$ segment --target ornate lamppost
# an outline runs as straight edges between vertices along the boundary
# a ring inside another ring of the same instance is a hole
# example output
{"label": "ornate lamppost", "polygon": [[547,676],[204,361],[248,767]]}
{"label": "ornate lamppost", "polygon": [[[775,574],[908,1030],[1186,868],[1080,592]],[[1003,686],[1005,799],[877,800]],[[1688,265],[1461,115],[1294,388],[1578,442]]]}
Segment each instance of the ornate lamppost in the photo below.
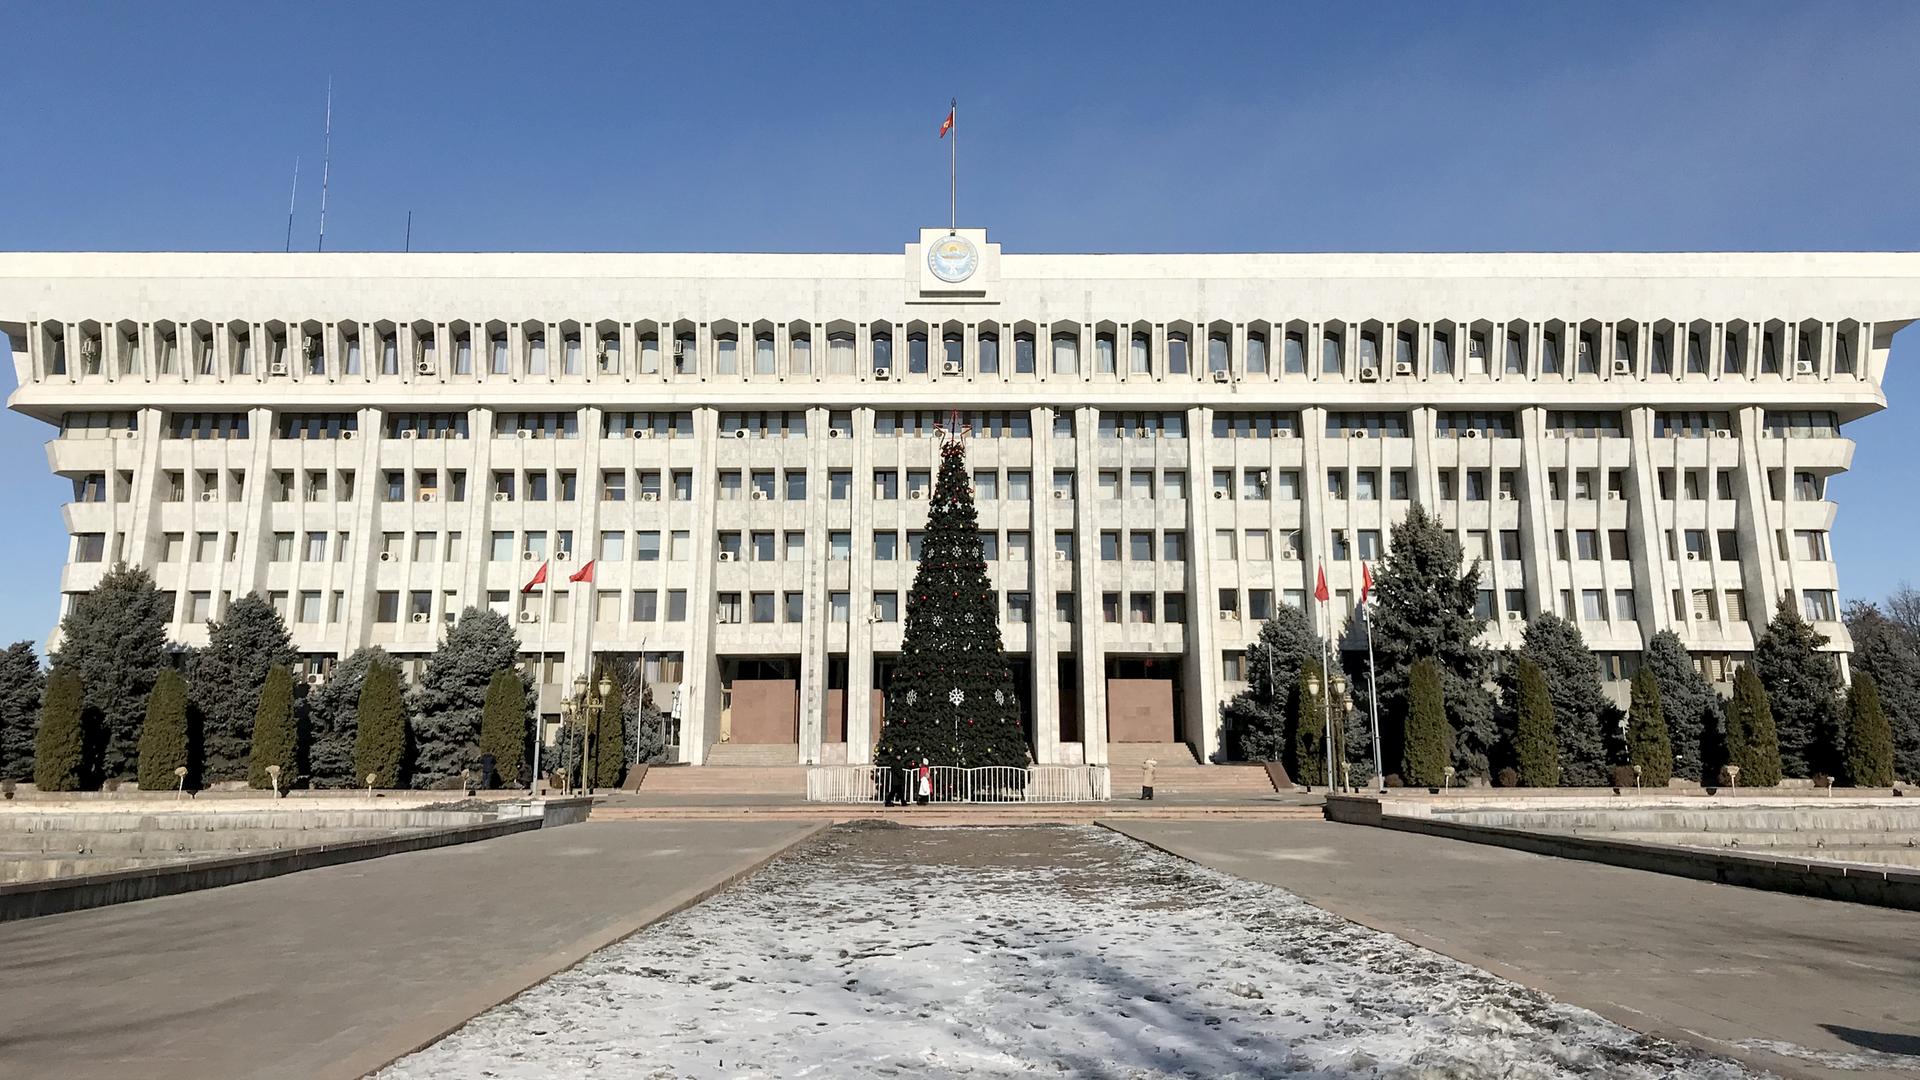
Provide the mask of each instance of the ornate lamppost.
{"label": "ornate lamppost", "polygon": [[611,677],[603,675],[597,685],[591,685],[583,672],[573,679],[573,695],[561,703],[563,727],[571,729],[577,721],[581,731],[581,751],[578,762],[578,790],[590,793],[592,787],[590,769],[593,732],[606,699],[611,695],[613,687]]}

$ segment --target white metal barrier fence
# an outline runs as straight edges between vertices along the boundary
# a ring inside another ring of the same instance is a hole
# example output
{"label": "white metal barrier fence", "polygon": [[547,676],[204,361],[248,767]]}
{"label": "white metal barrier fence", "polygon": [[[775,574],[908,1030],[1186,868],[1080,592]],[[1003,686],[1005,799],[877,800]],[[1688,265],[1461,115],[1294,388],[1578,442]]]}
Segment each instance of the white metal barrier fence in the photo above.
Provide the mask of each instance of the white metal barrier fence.
{"label": "white metal barrier fence", "polygon": [[[1027,767],[984,767],[969,769],[947,766],[929,767],[929,801],[933,803],[1046,803],[1103,802],[1111,800],[1111,776],[1106,766],[1071,766],[1039,765]],[[884,802],[888,780],[892,780],[894,798],[917,799],[917,771],[876,766],[818,766],[807,770],[807,799],[811,802],[844,803]]]}

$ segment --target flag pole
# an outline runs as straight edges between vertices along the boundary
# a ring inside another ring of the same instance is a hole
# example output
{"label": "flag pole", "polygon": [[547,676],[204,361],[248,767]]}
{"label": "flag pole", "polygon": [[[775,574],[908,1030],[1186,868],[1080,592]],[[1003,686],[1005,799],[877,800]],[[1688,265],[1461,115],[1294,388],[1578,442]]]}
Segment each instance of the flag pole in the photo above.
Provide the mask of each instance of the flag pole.
{"label": "flag pole", "polygon": [[[1332,673],[1330,665],[1329,642],[1331,635],[1331,618],[1330,595],[1319,600],[1322,607],[1324,632],[1322,636],[1323,655],[1322,676],[1322,698],[1326,765],[1325,786],[1330,790],[1339,790],[1334,775],[1333,742],[1330,702],[1332,691]],[[1322,583],[1324,583],[1324,568],[1320,570]]]}
{"label": "flag pole", "polygon": [[1370,722],[1376,785],[1381,794],[1385,793],[1384,777],[1378,718],[1378,700],[1373,639],[1371,624],[1371,603],[1362,607],[1367,636]]}
{"label": "flag pole", "polygon": [[950,100],[950,120],[952,124],[950,146],[950,233],[957,230],[957,97]]}
{"label": "flag pole", "polygon": [[534,744],[532,760],[532,776],[530,784],[530,794],[537,795],[539,791],[541,752],[544,739],[544,714],[542,710],[542,701],[545,671],[544,660],[547,649],[548,631],[547,623],[551,608],[551,573],[542,581],[543,595],[540,623],[539,647],[534,674],[536,701],[534,721]]}

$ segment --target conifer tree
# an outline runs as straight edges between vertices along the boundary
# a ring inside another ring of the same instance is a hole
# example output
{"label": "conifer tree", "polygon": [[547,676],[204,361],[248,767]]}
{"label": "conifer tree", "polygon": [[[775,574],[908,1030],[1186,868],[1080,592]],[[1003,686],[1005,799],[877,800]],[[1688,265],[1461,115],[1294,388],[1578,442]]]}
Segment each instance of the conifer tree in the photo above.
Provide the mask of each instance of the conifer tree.
{"label": "conifer tree", "polygon": [[299,741],[294,710],[294,693],[291,673],[285,665],[275,664],[269,670],[259,694],[251,737],[247,780],[251,788],[270,789],[276,784],[267,766],[279,766],[278,789],[284,792],[294,787],[298,779]]}
{"label": "conifer tree", "polygon": [[380,646],[361,647],[333,666],[325,682],[309,691],[305,700],[309,746],[309,772],[312,785],[317,788],[364,787],[365,772],[356,774],[354,752],[357,739],[357,706],[368,673],[376,663],[393,663],[391,656]]}
{"label": "conifer tree", "polygon": [[[197,789],[196,763],[187,707],[188,690],[185,681],[173,669],[165,669],[160,674],[149,697],[148,708],[139,739],[137,782],[142,791],[162,791],[180,788]],[[183,783],[174,771],[181,767],[189,769]]]}
{"label": "conifer tree", "polygon": [[1657,681],[1674,757],[1673,774],[1691,780],[1713,780],[1723,762],[1713,748],[1721,739],[1723,701],[1694,663],[1677,634],[1664,628],[1653,635],[1642,658],[1642,670],[1650,670]]}
{"label": "conifer tree", "polygon": [[1846,777],[1855,787],[1887,787],[1893,783],[1893,734],[1881,705],[1876,683],[1867,672],[1857,672],[1847,695],[1847,713]]}
{"label": "conifer tree", "polygon": [[591,769],[594,787],[604,790],[619,787],[625,761],[625,749],[623,736],[625,704],[625,680],[611,662],[603,660],[595,681],[603,674],[609,679],[610,692],[603,700],[601,709],[595,716]]}
{"label": "conifer tree", "polygon": [[1223,707],[1223,720],[1234,756],[1242,761],[1285,762],[1291,716],[1288,705],[1304,664],[1310,661],[1318,665],[1323,646],[1304,612],[1289,604],[1281,604],[1262,625],[1258,640],[1248,646],[1244,662],[1249,684]]}
{"label": "conifer tree", "polygon": [[60,626],[60,652],[51,656],[52,666],[68,668],[86,688],[90,727],[85,772],[105,777],[130,777],[136,772],[138,738],[149,694],[161,670],[168,666],[166,628],[173,614],[170,599],[158,589],[148,570],[119,564],[104,574],[92,590],[76,597]]}
{"label": "conifer tree", "polygon": [[1643,665],[1632,681],[1627,736],[1627,752],[1629,764],[1639,767],[1641,785],[1651,788],[1666,788],[1671,778],[1674,757],[1667,724],[1664,716],[1658,680],[1651,669]]}
{"label": "conifer tree", "polygon": [[93,779],[86,774],[88,738],[84,683],[75,671],[56,667],[48,679],[36,738],[34,782],[41,791],[68,792],[80,790]]}
{"label": "conifer tree", "polygon": [[[414,717],[415,759],[412,766],[412,784],[427,789],[457,779],[464,769],[476,767],[480,755],[479,740],[483,708],[494,674],[516,667],[519,643],[512,624],[503,615],[490,609],[469,607],[462,614],[431,657],[409,703]],[[533,688],[525,687],[523,715],[530,718],[535,708]]]}
{"label": "conifer tree", "polygon": [[1321,696],[1308,683],[1322,679],[1321,664],[1317,658],[1310,658],[1301,663],[1292,688],[1285,754],[1282,759],[1289,776],[1298,783],[1311,787],[1328,784],[1325,774],[1325,720]]}
{"label": "conifer tree", "polygon": [[1755,645],[1752,667],[1764,686],[1778,732],[1781,767],[1785,776],[1810,777],[1815,772],[1840,773],[1843,744],[1839,672],[1831,654],[1819,651],[1830,639],[1816,630],[1795,610],[1789,595],[1783,594],[1774,618]]}
{"label": "conifer tree", "polygon": [[1029,754],[1011,669],[1002,647],[997,598],[987,578],[971,482],[966,465],[964,433],[947,432],[940,448],[941,460],[929,508],[920,561],[907,600],[901,652],[887,696],[885,720],[876,754],[877,763],[898,768],[928,760],[935,764],[969,767],[1027,765]]}
{"label": "conifer tree", "polygon": [[[1542,612],[1527,626],[1519,653],[1539,667],[1551,699],[1562,785],[1591,786],[1607,783],[1607,747],[1604,719],[1610,708],[1600,683],[1597,663],[1575,624],[1549,612]],[[1511,700],[1513,674],[1509,673],[1506,679]]]}
{"label": "conifer tree", "polygon": [[1559,742],[1555,732],[1553,704],[1545,677],[1538,664],[1525,655],[1515,661],[1514,687],[1518,697],[1513,742],[1515,767],[1521,787],[1557,787],[1561,779]]}
{"label": "conifer tree", "polygon": [[655,704],[651,684],[646,681],[644,664],[636,663],[627,668],[627,678],[622,694],[622,711],[623,759],[628,762],[653,763],[662,760],[666,742],[668,716]]}
{"label": "conifer tree", "polygon": [[517,785],[526,760],[529,737],[528,713],[525,707],[525,688],[517,672],[510,668],[496,671],[490,679],[486,692],[478,741],[478,760],[492,755],[494,770],[504,785]]}
{"label": "conifer tree", "polygon": [[[1847,606],[1844,619],[1853,643],[1852,667],[1855,673],[1867,673],[1875,681],[1876,693],[1892,732],[1895,777],[1920,781],[1920,639],[1874,604],[1858,601]],[[1920,598],[1904,587],[1896,596],[1920,613]]]}
{"label": "conifer tree", "polygon": [[1408,756],[1403,746],[1405,724],[1409,722],[1411,667],[1421,658],[1433,659],[1442,682],[1441,694],[1452,731],[1449,741],[1453,762],[1462,775],[1487,776],[1490,758],[1499,737],[1491,696],[1485,689],[1491,658],[1480,640],[1486,623],[1475,613],[1481,575],[1478,559],[1462,570],[1463,553],[1452,531],[1416,503],[1403,523],[1394,529],[1385,559],[1374,570],[1376,599],[1371,613],[1378,683],[1383,761],[1387,766]]}
{"label": "conifer tree", "polygon": [[1441,667],[1431,658],[1421,658],[1411,666],[1409,681],[1409,705],[1402,770],[1403,783],[1411,787],[1439,787],[1445,783],[1445,770],[1454,757],[1449,743],[1454,733],[1446,714]]}
{"label": "conifer tree", "polygon": [[209,622],[208,644],[194,653],[189,671],[189,698],[200,724],[206,783],[251,779],[250,759],[253,727],[270,670],[277,665],[291,669],[298,661],[289,632],[275,607],[256,591],[234,600],[224,619]]}
{"label": "conifer tree", "polygon": [[1725,755],[1729,764],[1739,766],[1738,787],[1776,787],[1782,778],[1780,750],[1767,692],[1750,665],[1740,668],[1735,675],[1732,698],[1726,713]]}
{"label": "conifer tree", "polygon": [[403,770],[408,748],[407,716],[403,701],[398,672],[389,658],[378,657],[369,664],[356,705],[355,737],[352,767],[357,786],[364,786],[369,775],[375,775],[374,786],[382,788],[400,788],[404,779]]}
{"label": "conifer tree", "polygon": [[31,780],[33,773],[35,731],[40,712],[46,677],[33,642],[20,640],[0,653],[0,780]]}

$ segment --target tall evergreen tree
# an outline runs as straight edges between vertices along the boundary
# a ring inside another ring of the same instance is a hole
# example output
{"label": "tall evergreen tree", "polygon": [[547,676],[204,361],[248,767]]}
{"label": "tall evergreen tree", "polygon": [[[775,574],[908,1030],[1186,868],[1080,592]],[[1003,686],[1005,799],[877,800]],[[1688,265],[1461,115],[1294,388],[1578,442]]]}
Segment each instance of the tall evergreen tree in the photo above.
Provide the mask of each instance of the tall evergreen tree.
{"label": "tall evergreen tree", "polygon": [[1514,765],[1521,787],[1557,787],[1561,781],[1560,746],[1555,730],[1553,703],[1544,673],[1533,659],[1523,655],[1515,660],[1514,689],[1518,700],[1512,708],[1516,719],[1513,740]]}
{"label": "tall evergreen tree", "polygon": [[409,747],[407,713],[404,705],[398,669],[389,657],[374,657],[369,663],[355,708],[353,771],[357,786],[366,785],[369,774],[375,776],[374,787],[399,788],[405,780],[404,768]]}
{"label": "tall evergreen tree", "polygon": [[83,682],[75,671],[56,667],[48,679],[36,740],[34,782],[41,791],[70,792],[92,785],[95,779],[87,774],[88,716]]}
{"label": "tall evergreen tree", "polygon": [[277,665],[291,669],[298,661],[287,627],[272,604],[256,591],[234,600],[223,619],[209,622],[208,644],[193,655],[189,673],[190,707],[196,712],[202,735],[205,780],[209,783],[249,779],[253,726],[270,670]]}
{"label": "tall evergreen tree", "polygon": [[1486,627],[1475,611],[1481,575],[1478,559],[1462,571],[1463,552],[1451,531],[1416,503],[1400,526],[1394,529],[1386,558],[1376,567],[1373,626],[1384,762],[1404,760],[1405,725],[1409,722],[1411,669],[1417,660],[1430,657],[1436,664],[1450,727],[1453,762],[1462,775],[1485,776],[1499,733],[1486,683],[1491,658],[1479,640]]}
{"label": "tall evergreen tree", "polygon": [[1870,675],[1892,732],[1895,776],[1911,781],[1920,780],[1920,640],[1873,604],[1855,601],[1847,606],[1844,619],[1853,642],[1852,670]]}
{"label": "tall evergreen tree", "polygon": [[623,760],[650,764],[664,760],[669,718],[656,704],[650,683],[646,681],[644,664],[635,663],[626,668],[626,679],[622,694]]}
{"label": "tall evergreen tree", "polygon": [[[463,769],[476,767],[480,756],[479,739],[483,707],[494,673],[514,669],[520,645],[512,625],[504,616],[487,608],[466,608],[429,660],[423,676],[413,692],[410,704],[414,716],[415,758],[411,774],[414,787],[430,788],[458,778]],[[523,715],[531,717],[534,707],[533,690],[527,687]]]}
{"label": "tall evergreen tree", "polygon": [[1639,768],[1642,786],[1653,788],[1666,788],[1672,776],[1674,757],[1667,724],[1663,711],[1659,683],[1652,670],[1643,665],[1632,681],[1626,738],[1628,763]]}
{"label": "tall evergreen tree", "polygon": [[358,702],[369,670],[376,663],[392,663],[392,657],[380,646],[367,646],[359,649],[334,665],[325,682],[307,693],[305,703],[310,750],[308,768],[312,785],[317,788],[348,788],[364,786],[364,773],[356,773],[353,757],[357,737],[356,722]]}
{"label": "tall evergreen tree", "polygon": [[1742,787],[1775,787],[1782,778],[1781,754],[1767,691],[1749,664],[1740,668],[1735,675],[1732,698],[1726,710],[1725,727],[1725,752],[1727,763],[1740,767],[1737,784]]}
{"label": "tall evergreen tree", "polygon": [[1224,706],[1223,718],[1234,757],[1250,761],[1284,761],[1290,715],[1287,706],[1304,664],[1311,662],[1318,666],[1323,645],[1304,612],[1289,604],[1281,604],[1262,625],[1258,640],[1248,646],[1244,662],[1249,684]]}
{"label": "tall evergreen tree", "polygon": [[603,700],[601,710],[594,716],[595,726],[591,747],[592,761],[590,766],[594,787],[604,790],[619,787],[625,763],[624,752],[625,677],[614,662],[603,659],[596,674],[596,684],[603,674],[609,681],[611,691]]}
{"label": "tall evergreen tree", "polygon": [[1444,677],[1440,665],[1430,658],[1421,658],[1412,665],[1409,680],[1409,706],[1402,771],[1403,782],[1409,786],[1438,787],[1445,783],[1445,769],[1451,760],[1458,759],[1449,745],[1455,734],[1447,716],[1444,697]]}
{"label": "tall evergreen tree", "polygon": [[[1605,718],[1611,711],[1600,682],[1597,662],[1576,625],[1550,612],[1540,613],[1526,628],[1519,654],[1539,666],[1552,702],[1562,784],[1570,786],[1595,786],[1608,782]],[[1510,670],[1503,680],[1510,689],[1508,697],[1517,704],[1517,689],[1513,685],[1514,673]]]}
{"label": "tall evergreen tree", "polygon": [[1680,638],[1671,630],[1656,631],[1642,657],[1642,670],[1650,670],[1657,681],[1674,757],[1673,774],[1692,780],[1713,779],[1724,760],[1707,761],[1710,747],[1720,741],[1723,701],[1693,662]]}
{"label": "tall evergreen tree", "polygon": [[294,787],[299,778],[299,734],[294,711],[295,703],[292,676],[287,666],[276,664],[270,668],[259,694],[249,749],[248,784],[255,789],[270,789],[276,785],[268,766],[279,766],[277,786],[283,792]]}
{"label": "tall evergreen tree", "polygon": [[[140,734],[137,779],[142,791],[164,791],[178,788],[197,789],[196,763],[187,705],[188,689],[184,680],[171,668],[161,672],[149,697],[148,709]],[[189,771],[183,782],[175,773],[176,768],[185,768]]]}
{"label": "tall evergreen tree", "polygon": [[1845,777],[1856,787],[1887,787],[1893,783],[1893,743],[1892,732],[1882,708],[1873,676],[1863,671],[1856,673],[1847,696],[1847,743],[1845,757]]}
{"label": "tall evergreen tree", "polygon": [[517,785],[526,761],[530,744],[530,731],[524,684],[515,670],[507,668],[495,672],[489,681],[485,696],[476,759],[492,755],[494,771],[503,785]]}
{"label": "tall evergreen tree", "polygon": [[138,737],[150,692],[161,670],[168,665],[166,627],[172,616],[171,602],[144,568],[117,565],[103,575],[93,590],[76,597],[60,626],[60,650],[50,658],[54,667],[65,667],[79,677],[88,695],[86,705],[98,722],[89,747],[87,771],[106,777],[131,777],[136,770]]}
{"label": "tall evergreen tree", "polygon": [[1841,768],[1842,745],[1839,672],[1831,654],[1819,651],[1830,639],[1810,625],[1793,606],[1789,595],[1783,595],[1771,623],[1756,644],[1752,665],[1765,688],[1779,736],[1781,765],[1786,776],[1809,777],[1817,770],[1837,775]]}
{"label": "tall evergreen tree", "polygon": [[921,761],[966,767],[1027,765],[1029,754],[1011,668],[1002,648],[997,599],[987,578],[963,435],[949,432],[944,439],[919,562],[908,597],[901,652],[887,696],[884,724],[875,761],[896,768]]}
{"label": "tall evergreen tree", "polygon": [[0,653],[0,780],[30,780],[33,774],[33,744],[46,678],[33,642],[20,640]]}
{"label": "tall evergreen tree", "polygon": [[1300,663],[1292,690],[1286,737],[1286,751],[1282,760],[1290,778],[1309,787],[1328,784],[1325,765],[1325,718],[1322,705],[1324,689],[1318,692],[1308,684],[1322,680],[1321,664],[1316,657]]}

